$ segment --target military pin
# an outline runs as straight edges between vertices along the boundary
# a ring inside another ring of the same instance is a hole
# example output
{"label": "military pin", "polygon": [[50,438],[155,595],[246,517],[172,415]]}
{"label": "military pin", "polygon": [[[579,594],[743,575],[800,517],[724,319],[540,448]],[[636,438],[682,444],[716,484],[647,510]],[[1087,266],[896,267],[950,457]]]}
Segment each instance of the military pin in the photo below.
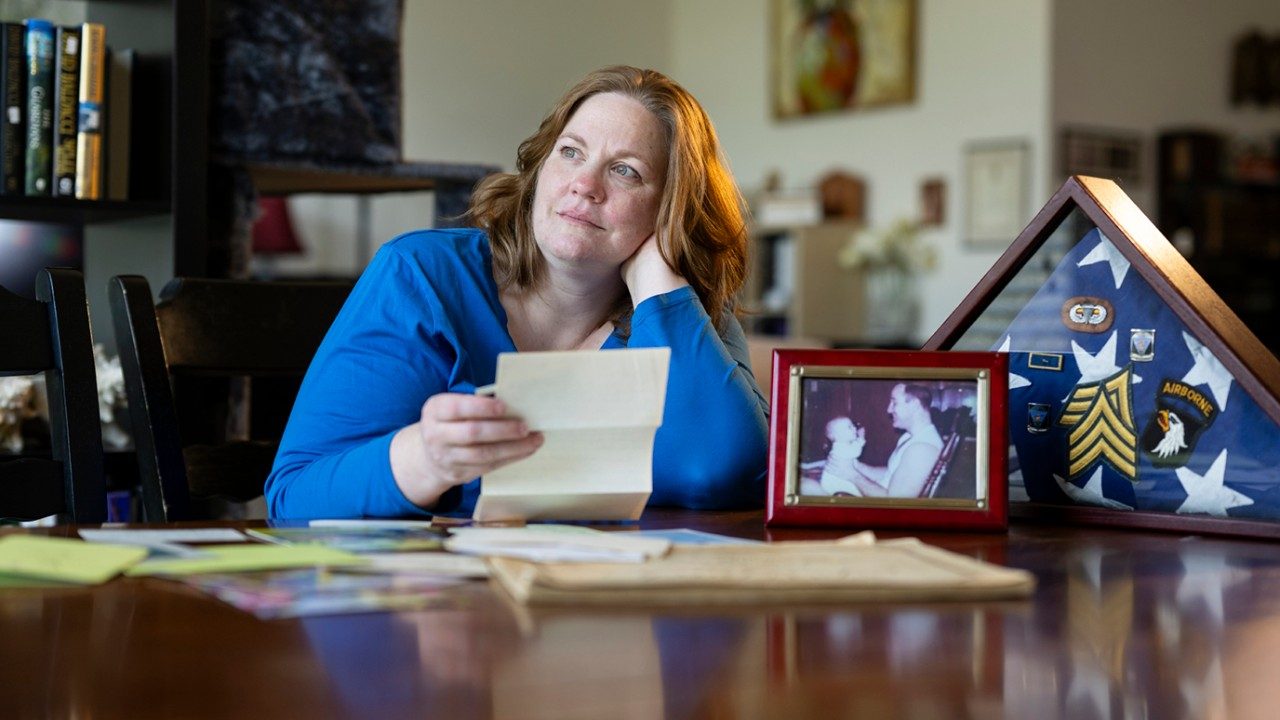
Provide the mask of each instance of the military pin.
{"label": "military pin", "polygon": [[1028,369],[1036,370],[1061,371],[1063,367],[1063,355],[1058,353],[1038,352],[1029,352],[1027,358]]}
{"label": "military pin", "polygon": [[1047,403],[1032,402],[1028,403],[1027,416],[1027,431],[1031,433],[1045,433],[1048,429],[1051,406]]}
{"label": "military pin", "polygon": [[1130,343],[1130,360],[1137,362],[1148,362],[1154,360],[1154,350],[1155,330],[1133,328],[1131,332]]}

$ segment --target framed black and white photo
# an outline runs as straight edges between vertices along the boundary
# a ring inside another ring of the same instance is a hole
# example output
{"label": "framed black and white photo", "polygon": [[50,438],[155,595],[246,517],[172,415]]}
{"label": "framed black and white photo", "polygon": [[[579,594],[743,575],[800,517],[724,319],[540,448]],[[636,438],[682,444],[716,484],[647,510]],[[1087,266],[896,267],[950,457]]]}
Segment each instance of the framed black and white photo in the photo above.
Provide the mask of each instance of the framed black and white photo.
{"label": "framed black and white photo", "polygon": [[994,353],[932,353],[859,350],[778,350],[774,360],[774,403],[768,524],[923,527],[946,529],[998,529],[1004,527],[1004,372],[1001,355]]}

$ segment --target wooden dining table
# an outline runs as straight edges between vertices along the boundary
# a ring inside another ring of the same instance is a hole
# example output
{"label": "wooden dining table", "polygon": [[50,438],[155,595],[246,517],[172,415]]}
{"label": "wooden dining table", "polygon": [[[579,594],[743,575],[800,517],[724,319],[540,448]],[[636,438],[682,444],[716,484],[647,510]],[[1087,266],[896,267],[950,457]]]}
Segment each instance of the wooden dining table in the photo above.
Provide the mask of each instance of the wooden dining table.
{"label": "wooden dining table", "polygon": [[[1014,524],[1006,534],[905,533],[958,553],[1033,572],[1038,585],[1030,599],[1014,601],[655,608],[521,607],[484,580],[448,588],[426,609],[264,621],[170,579],[121,577],[88,589],[0,589],[0,718],[328,718],[689,718],[1280,718],[1280,545],[1272,542],[1061,525]],[[698,512],[649,509],[638,528],[687,528],[765,541],[837,538],[856,529],[765,529],[760,512]],[[38,531],[73,536],[75,527]],[[610,526],[624,533],[636,525]]]}

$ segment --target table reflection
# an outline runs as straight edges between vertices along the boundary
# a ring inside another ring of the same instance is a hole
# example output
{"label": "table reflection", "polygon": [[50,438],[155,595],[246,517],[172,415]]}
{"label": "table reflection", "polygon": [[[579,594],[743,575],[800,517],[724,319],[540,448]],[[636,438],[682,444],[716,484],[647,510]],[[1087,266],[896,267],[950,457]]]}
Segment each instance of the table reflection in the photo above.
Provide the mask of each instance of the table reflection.
{"label": "table reflection", "polygon": [[1167,536],[1123,536],[1124,542],[1009,545],[1007,563],[1036,570],[1040,582],[1033,602],[866,607],[836,610],[813,608],[771,615],[768,621],[767,668],[773,695],[766,700],[767,715],[809,712],[820,697],[835,717],[882,713],[903,716],[1081,718],[1275,717],[1275,704],[1257,700],[1276,663],[1259,667],[1280,645],[1280,552],[1260,543]]}

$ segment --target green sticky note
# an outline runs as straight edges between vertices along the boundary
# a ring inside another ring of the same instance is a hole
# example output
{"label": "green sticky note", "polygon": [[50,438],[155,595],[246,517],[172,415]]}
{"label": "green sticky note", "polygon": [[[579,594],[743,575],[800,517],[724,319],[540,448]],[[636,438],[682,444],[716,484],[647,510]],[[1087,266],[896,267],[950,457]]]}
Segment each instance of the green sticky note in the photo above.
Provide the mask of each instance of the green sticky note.
{"label": "green sticky note", "polygon": [[148,552],[146,548],[86,542],[80,540],[27,535],[7,535],[0,539],[0,574],[11,576],[84,584],[97,584],[105,581],[144,558]]}
{"label": "green sticky note", "polygon": [[242,572],[318,566],[342,566],[365,563],[364,559],[354,554],[318,545],[298,545],[239,544],[233,545],[200,547],[207,557],[148,560],[133,567],[126,573],[131,576],[150,575],[183,575],[216,572]]}

